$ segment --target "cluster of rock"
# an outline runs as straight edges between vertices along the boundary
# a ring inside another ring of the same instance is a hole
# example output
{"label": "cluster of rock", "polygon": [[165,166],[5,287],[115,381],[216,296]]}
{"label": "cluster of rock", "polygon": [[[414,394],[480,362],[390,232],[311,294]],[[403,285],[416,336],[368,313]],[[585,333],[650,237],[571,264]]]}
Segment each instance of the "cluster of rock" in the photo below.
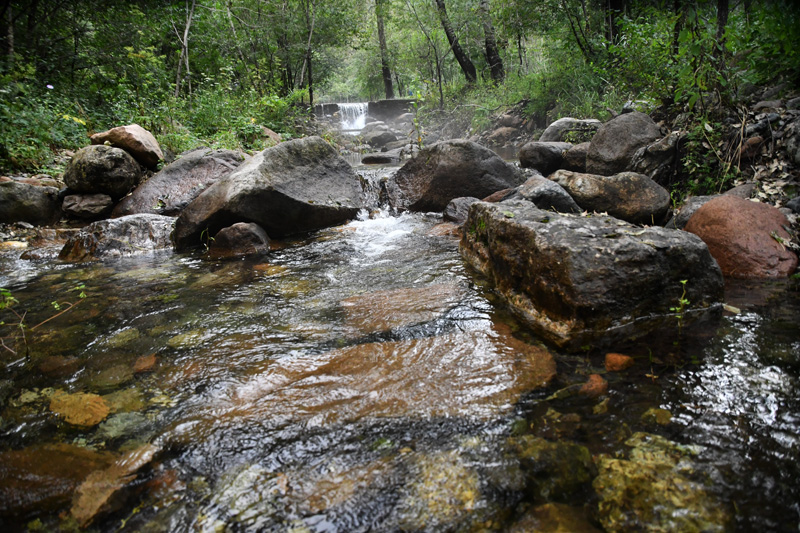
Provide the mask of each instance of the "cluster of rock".
{"label": "cluster of rock", "polygon": [[591,340],[645,332],[675,318],[675,303],[682,299],[691,302],[681,313],[681,321],[719,308],[723,292],[723,277],[785,277],[795,271],[799,260],[790,247],[789,220],[778,209],[729,194],[711,198],[689,218],[684,232],[681,211],[669,224],[671,194],[644,171],[657,176],[672,164],[664,147],[674,143],[672,134],[664,136],[649,116],[636,112],[620,115],[599,127],[589,143],[574,146],[561,140],[562,132],[576,124],[571,118],[552,125],[540,140],[523,145],[518,155],[523,171],[499,158],[489,150],[469,141],[445,141],[425,149],[384,185],[391,205],[400,210],[443,211],[445,218],[461,225],[461,254],[471,266],[490,279],[515,312],[548,341],[572,350]]}

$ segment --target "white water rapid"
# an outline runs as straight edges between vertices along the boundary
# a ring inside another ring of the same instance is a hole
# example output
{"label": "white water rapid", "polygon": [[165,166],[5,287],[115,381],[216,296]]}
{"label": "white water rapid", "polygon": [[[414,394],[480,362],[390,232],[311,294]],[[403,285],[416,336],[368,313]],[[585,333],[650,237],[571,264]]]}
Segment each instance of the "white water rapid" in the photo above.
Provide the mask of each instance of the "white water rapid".
{"label": "white water rapid", "polygon": [[368,103],[338,103],[341,120],[341,127],[342,131],[355,134],[362,130],[365,125],[368,107]]}

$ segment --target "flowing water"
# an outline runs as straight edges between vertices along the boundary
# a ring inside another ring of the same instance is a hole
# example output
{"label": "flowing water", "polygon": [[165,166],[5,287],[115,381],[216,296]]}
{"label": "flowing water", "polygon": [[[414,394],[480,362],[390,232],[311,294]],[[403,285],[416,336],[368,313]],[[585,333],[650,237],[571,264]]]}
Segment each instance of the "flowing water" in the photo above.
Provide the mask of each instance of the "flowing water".
{"label": "flowing water", "polygon": [[[659,435],[693,449],[692,476],[730,517],[728,528],[741,531],[797,531],[800,491],[798,371],[800,298],[790,283],[730,284],[726,298],[742,312],[676,338],[617,348],[635,357],[635,366],[621,373],[605,373],[602,349],[575,355],[548,352],[506,312],[483,281],[467,270],[459,257],[457,239],[432,232],[440,217],[375,211],[348,224],[279,245],[267,256],[229,261],[169,253],[136,259],[81,265],[3,259],[0,285],[11,290],[31,327],[57,313],[50,302],[79,302],[76,307],[27,333],[27,349],[16,339],[17,354],[2,353],[0,465],[0,524],[7,531],[85,524],[96,531],[504,531],[536,506],[552,499],[591,519],[598,502],[590,484],[559,494],[541,490],[541,473],[514,453],[513,439],[532,437],[584,445],[595,457],[624,455],[636,431]],[[596,372],[609,381],[609,393],[599,398],[568,393]],[[653,408],[670,411],[672,420],[653,421]],[[104,481],[92,490],[86,479]]]}
{"label": "flowing water", "polygon": [[368,108],[368,103],[338,103],[341,120],[341,130],[355,135],[365,127]]}

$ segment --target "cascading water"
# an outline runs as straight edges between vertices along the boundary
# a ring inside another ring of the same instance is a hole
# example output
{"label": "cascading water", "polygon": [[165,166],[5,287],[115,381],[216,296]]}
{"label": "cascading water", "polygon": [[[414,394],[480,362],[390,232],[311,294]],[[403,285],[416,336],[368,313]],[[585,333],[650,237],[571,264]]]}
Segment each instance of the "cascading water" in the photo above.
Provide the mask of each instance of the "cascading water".
{"label": "cascading water", "polygon": [[355,134],[361,131],[365,125],[368,107],[368,103],[338,103],[341,120],[341,127],[342,131]]}

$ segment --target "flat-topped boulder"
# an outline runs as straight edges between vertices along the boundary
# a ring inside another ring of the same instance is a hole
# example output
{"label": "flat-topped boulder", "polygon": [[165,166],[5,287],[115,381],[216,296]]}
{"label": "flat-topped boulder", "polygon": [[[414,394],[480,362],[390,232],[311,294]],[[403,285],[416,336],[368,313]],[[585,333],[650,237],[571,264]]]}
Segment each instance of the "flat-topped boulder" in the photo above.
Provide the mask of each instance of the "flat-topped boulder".
{"label": "flat-topped boulder", "polygon": [[604,176],[572,172],[560,169],[548,178],[563,187],[582,209],[591,212],[605,213],[629,222],[641,224],[661,224],[667,213],[671,201],[669,192],[645,175],[631,172],[623,172],[610,176]]}
{"label": "flat-topped boulder", "polygon": [[685,322],[707,310],[718,309],[723,292],[723,280],[719,267],[701,240],[685,232],[657,227],[641,228],[609,216],[588,216],[561,214],[539,209],[529,202],[514,200],[496,204],[480,202],[472,204],[462,235],[460,251],[469,264],[491,280],[513,311],[548,341],[567,349],[576,349],[584,344],[644,333],[657,327],[676,326],[674,312],[670,310],[681,297],[684,286],[689,304],[681,319]]}
{"label": "flat-topped boulder", "polygon": [[362,205],[363,190],[358,176],[347,162],[329,144],[319,137],[309,137],[285,142],[254,155],[233,172],[213,184],[198,196],[183,210],[176,223],[174,236],[176,248],[182,250],[202,245],[202,234],[214,235],[221,229],[237,222],[252,222],[259,225],[272,239],[302,233],[343,223],[355,217]]}
{"label": "flat-topped boulder", "polygon": [[146,213],[176,216],[195,198],[211,184],[237,169],[246,158],[242,152],[227,150],[212,150],[205,147],[184,153],[177,159],[137,187],[132,193],[121,200],[113,209],[112,216],[117,217],[139,213]]}
{"label": "flat-topped boulder", "polygon": [[151,169],[155,169],[159,161],[164,159],[162,151],[155,137],[148,131],[137,124],[116,127],[106,131],[94,134],[90,137],[92,145],[100,145],[107,144],[124,150],[134,157],[142,166]]}
{"label": "flat-topped boulder", "polygon": [[137,214],[114,219],[101,220],[88,225],[67,240],[59,255],[59,259],[70,262],[79,262],[120,258],[172,249],[172,243],[170,237],[175,219],[171,217],[148,214]]}
{"label": "flat-topped boulder", "polygon": [[395,209],[414,211],[442,211],[452,199],[467,196],[483,198],[501,190],[518,186],[526,180],[523,173],[516,167],[506,162],[491,150],[471,141],[463,140],[451,140],[437,143],[421,150],[415,157],[404,164],[393,177],[386,182],[386,189],[390,203]]}
{"label": "flat-topped boulder", "polygon": [[561,168],[564,163],[564,153],[574,146],[570,143],[560,142],[529,142],[520,149],[518,155],[520,166],[524,168],[533,168],[543,175],[547,175]]}

